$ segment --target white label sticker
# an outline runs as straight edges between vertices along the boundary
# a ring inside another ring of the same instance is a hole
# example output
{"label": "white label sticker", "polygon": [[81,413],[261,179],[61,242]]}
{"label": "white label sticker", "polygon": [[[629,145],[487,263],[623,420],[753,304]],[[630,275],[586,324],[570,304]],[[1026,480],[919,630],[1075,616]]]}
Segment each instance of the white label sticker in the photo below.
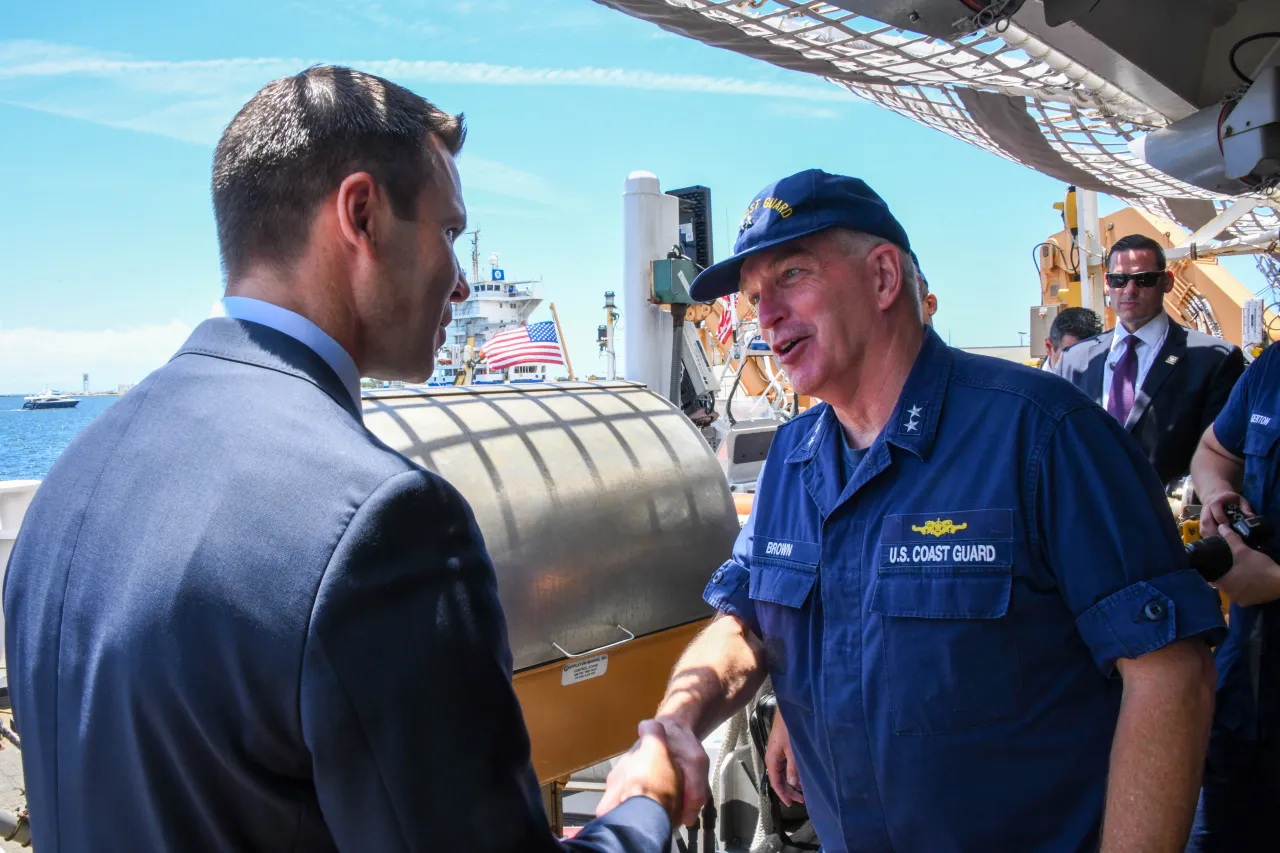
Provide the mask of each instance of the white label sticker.
{"label": "white label sticker", "polygon": [[566,686],[601,676],[607,672],[608,658],[607,653],[565,664],[562,670],[562,686]]}

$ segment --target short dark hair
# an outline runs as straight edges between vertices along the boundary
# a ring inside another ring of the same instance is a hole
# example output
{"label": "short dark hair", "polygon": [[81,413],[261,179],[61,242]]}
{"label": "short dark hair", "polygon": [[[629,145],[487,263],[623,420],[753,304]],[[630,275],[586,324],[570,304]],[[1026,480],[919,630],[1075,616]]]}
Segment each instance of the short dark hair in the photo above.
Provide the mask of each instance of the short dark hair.
{"label": "short dark hair", "polygon": [[1121,238],[1112,246],[1108,253],[1107,260],[1107,269],[1110,270],[1111,262],[1116,253],[1124,251],[1142,250],[1151,251],[1157,259],[1157,271],[1162,271],[1166,269],[1166,259],[1164,248],[1155,240],[1142,234],[1133,234]]}
{"label": "short dark hair", "polygon": [[414,220],[417,199],[433,173],[426,151],[429,136],[437,135],[452,156],[460,152],[466,133],[463,116],[446,113],[419,96],[390,81],[344,67],[317,66],[267,84],[238,112],[221,136],[213,158],[212,195],[223,269],[229,278],[241,274],[252,260],[292,261],[302,249],[319,203],[350,174],[367,170],[387,194],[396,217]]}
{"label": "short dark hair", "polygon": [[1049,338],[1054,350],[1061,348],[1063,336],[1070,335],[1080,341],[1103,333],[1102,323],[1098,315],[1092,310],[1080,307],[1068,307],[1060,311],[1051,325],[1049,332]]}

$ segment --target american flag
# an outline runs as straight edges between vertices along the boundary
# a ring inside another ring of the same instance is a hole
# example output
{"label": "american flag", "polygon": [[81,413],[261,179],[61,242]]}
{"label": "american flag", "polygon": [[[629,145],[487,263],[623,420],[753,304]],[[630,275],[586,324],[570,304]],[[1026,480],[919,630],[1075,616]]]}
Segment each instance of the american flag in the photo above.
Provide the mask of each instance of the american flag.
{"label": "american flag", "polygon": [[726,345],[732,339],[735,316],[735,308],[736,294],[720,298],[722,311],[716,333],[716,337],[722,345]]}
{"label": "american flag", "polygon": [[545,321],[501,332],[484,345],[482,353],[490,369],[502,369],[521,364],[563,364],[563,354],[553,321]]}

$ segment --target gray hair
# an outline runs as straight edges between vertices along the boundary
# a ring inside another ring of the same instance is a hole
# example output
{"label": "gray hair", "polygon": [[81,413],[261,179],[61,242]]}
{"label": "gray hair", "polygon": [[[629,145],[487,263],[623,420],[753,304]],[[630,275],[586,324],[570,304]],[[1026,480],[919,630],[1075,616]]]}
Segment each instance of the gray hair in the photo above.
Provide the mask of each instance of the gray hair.
{"label": "gray hair", "polygon": [[841,244],[847,255],[865,258],[867,254],[878,246],[887,244],[894,245],[900,258],[903,277],[903,288],[909,295],[915,308],[915,312],[923,321],[922,304],[925,289],[922,285],[923,279],[909,252],[888,240],[878,236],[843,228],[833,228],[832,233]]}

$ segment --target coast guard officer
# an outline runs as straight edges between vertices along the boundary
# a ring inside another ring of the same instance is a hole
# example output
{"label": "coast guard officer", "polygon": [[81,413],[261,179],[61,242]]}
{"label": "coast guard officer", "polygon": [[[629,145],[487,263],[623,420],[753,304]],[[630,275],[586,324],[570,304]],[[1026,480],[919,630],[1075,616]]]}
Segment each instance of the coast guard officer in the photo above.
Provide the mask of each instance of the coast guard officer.
{"label": "coast guard officer", "polygon": [[[1045,372],[951,349],[923,323],[908,238],[885,204],[863,181],[813,170],[793,175],[763,189],[746,210],[733,257],[709,268],[693,284],[694,297],[704,301],[738,290],[750,301],[796,392],[825,401],[779,428],[759,481],[753,512],[728,561],[712,575],[704,597],[722,614],[693,642],[677,666],[657,716],[688,781],[698,778],[705,759],[698,741],[749,699],[767,671],[772,678],[808,810],[826,853],[863,853],[1181,851],[1190,830],[1212,709],[1214,669],[1207,642],[1223,632],[1217,597],[1187,563],[1159,483],[1137,446],[1103,409]],[[685,797],[686,819],[706,792],[689,785]]]}
{"label": "coast guard officer", "polygon": [[[1202,526],[1205,534],[1222,533],[1233,548],[1233,568],[1215,583],[1231,599],[1230,634],[1216,652],[1219,675],[1216,709],[1200,805],[1189,853],[1226,853],[1276,848],[1276,806],[1280,801],[1280,564],[1280,433],[1280,347],[1272,346],[1250,365],[1202,440],[1191,464],[1192,480],[1203,501]],[[1250,550],[1228,526],[1224,506],[1237,503],[1246,514],[1266,517],[1276,532],[1262,551]]]}

